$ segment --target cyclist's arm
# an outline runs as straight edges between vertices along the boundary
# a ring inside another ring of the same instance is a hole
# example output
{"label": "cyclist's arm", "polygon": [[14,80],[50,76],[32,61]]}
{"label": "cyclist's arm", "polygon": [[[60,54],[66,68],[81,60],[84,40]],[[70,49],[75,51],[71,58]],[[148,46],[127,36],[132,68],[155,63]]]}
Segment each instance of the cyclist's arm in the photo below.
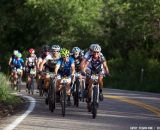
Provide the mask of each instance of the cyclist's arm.
{"label": "cyclist's arm", "polygon": [[9,59],[8,65],[10,66],[11,65],[12,57]]}
{"label": "cyclist's arm", "polygon": [[24,65],[24,60],[22,59],[20,60],[21,62],[22,67],[24,67],[25,63]]}
{"label": "cyclist's arm", "polygon": [[42,64],[42,59],[40,57],[37,61],[37,67],[38,71],[40,68],[41,62]]}
{"label": "cyclist's arm", "polygon": [[26,67],[28,64],[28,59],[27,57],[25,64]]}
{"label": "cyclist's arm", "polygon": [[73,62],[71,65],[71,75],[74,75],[75,73],[75,64]]}
{"label": "cyclist's arm", "polygon": [[46,62],[45,58],[43,61],[42,59],[42,63],[40,65],[40,71],[42,71],[43,67]]}
{"label": "cyclist's arm", "polygon": [[86,69],[89,64],[89,61],[86,61],[82,70],[84,72],[86,72]]}
{"label": "cyclist's arm", "polygon": [[105,71],[105,72],[109,74],[109,70],[107,65],[107,61],[104,61],[103,63],[103,67]]}
{"label": "cyclist's arm", "polygon": [[59,71],[60,65],[58,64],[56,64],[54,72],[56,76],[58,73],[58,69]]}
{"label": "cyclist's arm", "polygon": [[80,66],[80,70],[81,68],[82,72],[85,66],[85,64],[87,60],[85,58],[83,59],[82,60]]}

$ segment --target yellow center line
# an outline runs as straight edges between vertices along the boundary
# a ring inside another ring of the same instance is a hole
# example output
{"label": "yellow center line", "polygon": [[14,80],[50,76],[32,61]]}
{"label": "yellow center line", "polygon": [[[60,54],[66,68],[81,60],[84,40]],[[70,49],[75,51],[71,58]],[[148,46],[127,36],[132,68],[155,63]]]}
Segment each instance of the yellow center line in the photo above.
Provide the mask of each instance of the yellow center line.
{"label": "yellow center line", "polygon": [[141,107],[154,113],[159,117],[160,117],[160,109],[158,108],[147,104],[136,100],[126,98],[122,96],[118,96],[108,95],[104,95],[105,98],[115,99],[118,100],[129,103],[130,104],[131,104]]}

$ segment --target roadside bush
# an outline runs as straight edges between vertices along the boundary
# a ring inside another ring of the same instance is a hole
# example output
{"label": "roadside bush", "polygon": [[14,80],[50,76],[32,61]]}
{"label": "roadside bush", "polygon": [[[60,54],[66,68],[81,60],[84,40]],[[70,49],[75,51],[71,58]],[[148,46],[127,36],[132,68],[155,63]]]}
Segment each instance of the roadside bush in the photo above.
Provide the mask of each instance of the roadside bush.
{"label": "roadside bush", "polygon": [[119,57],[114,59],[109,60],[108,62],[109,70],[110,68],[111,77],[105,79],[107,88],[108,86],[112,88],[125,89],[132,90],[143,91],[156,92],[160,92],[160,61],[156,60],[158,59],[148,58],[144,51],[131,51],[129,55],[128,60],[126,60],[122,58]]}
{"label": "roadside bush", "polygon": [[2,102],[8,104],[13,105],[20,102],[20,99],[15,96],[10,94],[11,90],[10,89],[9,81],[5,75],[1,73],[0,74],[0,102]]}

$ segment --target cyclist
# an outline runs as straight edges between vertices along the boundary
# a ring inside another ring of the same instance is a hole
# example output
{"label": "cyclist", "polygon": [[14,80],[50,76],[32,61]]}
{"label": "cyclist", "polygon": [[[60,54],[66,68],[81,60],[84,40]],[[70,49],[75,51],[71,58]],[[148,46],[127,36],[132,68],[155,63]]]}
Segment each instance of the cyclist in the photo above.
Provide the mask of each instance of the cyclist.
{"label": "cyclist", "polygon": [[[82,50],[78,47],[74,47],[72,50],[72,55],[70,56],[74,59],[75,67],[75,71],[78,73],[82,72],[81,71],[80,64],[83,58],[83,54]],[[80,87],[82,90],[81,86],[82,88],[82,77],[80,74],[79,78],[80,80]],[[80,93],[80,95],[81,95],[81,94]]]}
{"label": "cyclist", "polygon": [[[83,69],[84,65],[85,65],[87,60],[93,55],[93,49],[95,46],[99,46],[101,48],[99,44],[91,44],[88,51],[86,52],[81,63],[81,69]],[[100,51],[100,55],[102,55],[103,57],[103,55]]]}
{"label": "cyclist", "polygon": [[[14,50],[13,53],[13,54],[10,58],[8,64],[12,71],[13,67],[13,62],[15,58],[16,60],[16,55],[20,52],[18,50]],[[14,73],[11,73],[11,77],[13,74]]]}
{"label": "cyclist", "polygon": [[[93,50],[93,55],[88,59],[87,60],[86,65],[85,63],[84,69],[83,71],[85,72],[87,67],[90,68],[90,74],[98,74],[99,78],[98,76],[98,80],[100,88],[100,93],[99,98],[100,96],[100,101],[104,100],[103,99],[102,89],[103,87],[103,76],[104,74],[107,75],[109,74],[109,71],[106,60],[105,60],[104,56],[101,55],[101,47],[98,45],[94,45]],[[88,93],[89,99],[90,101],[91,93],[91,88],[92,82],[93,81],[89,80],[89,93]]]}
{"label": "cyclist", "polygon": [[[20,75],[21,79],[23,75],[24,61],[22,58],[22,54],[21,53],[17,53],[15,58],[14,58],[12,63],[14,70],[15,70],[13,75],[14,77],[14,79],[17,79],[18,77],[17,73],[17,69],[20,69],[21,71]],[[14,85],[16,85],[16,81],[14,80]]]}
{"label": "cyclist", "polygon": [[59,45],[52,45],[51,49],[52,55],[52,60],[49,60],[48,64],[52,69],[53,72],[57,63],[60,58],[60,49],[61,49]]}
{"label": "cyclist", "polygon": [[31,81],[30,75],[29,74],[31,69],[35,69],[36,71],[37,57],[35,54],[35,50],[32,48],[30,48],[29,51],[29,56],[27,56],[25,64],[26,68],[26,72],[28,76],[27,77],[27,81],[26,86],[28,89],[28,85]]}
{"label": "cyclist", "polygon": [[47,44],[46,46],[42,46],[41,51],[41,53],[37,60],[37,70],[40,70],[40,66],[43,60],[46,56],[45,54],[46,48],[50,48],[49,47]]}
{"label": "cyclist", "polygon": [[[61,85],[60,81],[61,83],[61,79],[62,77],[66,77],[68,78],[68,82],[66,88],[66,92],[68,97],[67,102],[68,106],[69,105],[71,104],[70,99],[70,87],[71,81],[74,77],[75,70],[74,59],[68,55],[70,54],[69,50],[68,50],[64,48],[60,51],[61,57],[58,61],[55,68],[55,74],[57,78],[56,84],[57,88],[57,96],[59,100],[60,85]],[[59,77],[61,78],[58,78]]]}
{"label": "cyclist", "polygon": [[42,78],[44,78],[44,87],[46,99],[45,100],[46,104],[48,104],[48,91],[50,80],[50,74],[49,76],[48,72],[53,72],[54,71],[50,66],[49,64],[48,64],[50,60],[53,60],[52,56],[50,52],[50,47],[47,45],[46,44],[43,48],[44,56],[42,59],[39,70],[41,73],[41,71],[45,71],[47,73],[44,75],[42,75]]}

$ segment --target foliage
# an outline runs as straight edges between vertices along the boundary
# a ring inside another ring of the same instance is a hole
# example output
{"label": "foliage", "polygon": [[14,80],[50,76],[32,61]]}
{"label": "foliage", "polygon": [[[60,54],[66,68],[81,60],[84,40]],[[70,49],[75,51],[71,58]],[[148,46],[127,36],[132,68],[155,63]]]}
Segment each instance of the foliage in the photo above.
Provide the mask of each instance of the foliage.
{"label": "foliage", "polygon": [[[6,65],[9,57],[14,49],[20,49],[25,55],[27,48],[34,47],[38,49],[45,44],[52,44],[57,43],[63,46],[70,48],[74,46],[78,46],[84,49],[86,49],[90,43],[95,42],[100,43],[103,49],[103,52],[108,61],[110,70],[112,74],[112,78],[109,78],[109,85],[112,87],[136,90],[160,91],[157,87],[160,85],[158,75],[159,75],[160,53],[160,1],[158,0],[150,1],[152,0],[143,0],[139,1],[135,0],[70,0],[0,0],[0,41],[1,54],[0,61],[2,65]],[[141,69],[144,68],[144,78],[142,83],[141,81]],[[2,66],[3,70],[7,70],[6,66]]]}
{"label": "foliage", "polygon": [[0,88],[0,102],[3,102],[9,105],[13,105],[20,102],[20,99],[15,96],[10,94],[10,87],[9,82],[7,78],[4,74],[0,73],[0,85],[1,83]]}

